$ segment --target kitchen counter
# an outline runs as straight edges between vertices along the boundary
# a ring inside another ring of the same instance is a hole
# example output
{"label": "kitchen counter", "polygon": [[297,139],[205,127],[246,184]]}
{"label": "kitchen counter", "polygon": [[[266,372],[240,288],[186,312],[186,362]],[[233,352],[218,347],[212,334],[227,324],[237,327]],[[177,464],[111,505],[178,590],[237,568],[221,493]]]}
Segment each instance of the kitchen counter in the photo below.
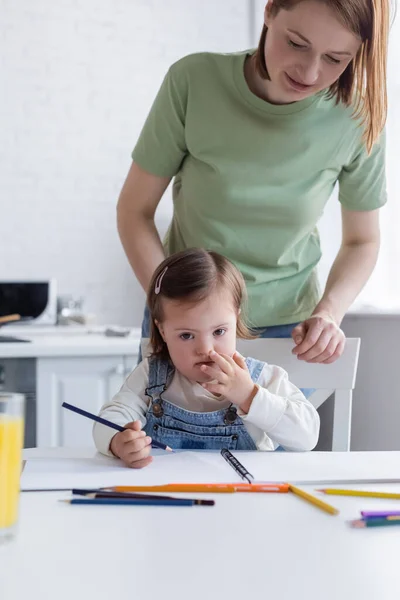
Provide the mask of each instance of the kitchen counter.
{"label": "kitchen counter", "polygon": [[0,329],[0,334],[29,340],[29,342],[0,342],[0,387],[5,391],[25,393],[26,398],[27,430],[26,441],[31,444],[45,447],[90,444],[92,422],[62,409],[62,402],[68,402],[97,414],[104,403],[110,400],[119,389],[128,375],[137,363],[140,341],[140,330],[126,328],[128,335],[111,337],[105,334],[106,330],[123,328],[104,326],[36,326],[8,325]]}
{"label": "kitchen counter", "polygon": [[100,356],[105,355],[109,356],[134,354],[138,352],[140,341],[140,328],[130,328],[130,334],[124,337],[104,335],[107,327],[63,326],[48,327],[44,326],[40,327],[5,326],[0,329],[0,336],[11,336],[27,340],[30,342],[0,342],[0,358],[25,358],[83,356]]}

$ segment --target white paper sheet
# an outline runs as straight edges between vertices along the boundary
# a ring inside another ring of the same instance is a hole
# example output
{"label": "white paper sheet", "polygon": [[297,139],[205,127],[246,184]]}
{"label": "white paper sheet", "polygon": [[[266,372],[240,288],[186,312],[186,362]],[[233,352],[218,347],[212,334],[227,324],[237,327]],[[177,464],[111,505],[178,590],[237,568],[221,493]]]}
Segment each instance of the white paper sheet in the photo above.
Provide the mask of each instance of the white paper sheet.
{"label": "white paper sheet", "polygon": [[122,462],[114,458],[97,455],[93,458],[35,458],[27,460],[21,479],[21,489],[68,488],[91,488],[118,485],[155,485],[176,482],[194,483],[201,482],[220,482],[241,481],[240,477],[235,473],[218,453],[207,457],[206,453],[190,452],[181,452],[167,453],[154,451],[154,461],[146,468],[138,470],[126,468]]}
{"label": "white paper sheet", "polygon": [[279,481],[303,484],[312,484],[341,483],[387,481],[400,482],[400,456],[398,452],[291,452],[270,452],[266,453],[254,452],[236,452],[235,455],[255,478],[261,481]]}
{"label": "white paper sheet", "polygon": [[[70,457],[28,458],[21,480],[21,489],[68,488],[79,488],[103,487],[115,485],[153,485],[177,482],[187,483],[230,482],[242,481],[239,477],[218,452],[180,452],[168,453],[154,450],[154,463],[141,470],[128,469],[119,460],[97,454],[93,457]],[[383,452],[360,453],[356,452],[338,453],[235,452],[234,454],[255,478],[260,481],[321,484],[334,483],[395,480],[400,482],[400,468],[399,453]]]}

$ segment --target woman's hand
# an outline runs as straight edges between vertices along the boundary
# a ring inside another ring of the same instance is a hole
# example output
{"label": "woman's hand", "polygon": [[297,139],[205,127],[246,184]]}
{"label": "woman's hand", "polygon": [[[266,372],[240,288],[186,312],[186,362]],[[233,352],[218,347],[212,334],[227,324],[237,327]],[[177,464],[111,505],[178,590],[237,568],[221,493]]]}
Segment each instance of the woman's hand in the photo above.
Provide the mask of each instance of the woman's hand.
{"label": "woman's hand", "polygon": [[330,364],[337,360],[343,352],[345,345],[345,336],[343,332],[334,320],[328,315],[322,313],[318,313],[296,326],[293,330],[291,334],[296,346],[292,351],[299,359],[311,363],[317,363]]}
{"label": "woman's hand", "polygon": [[220,394],[247,413],[250,407],[252,401],[258,390],[257,386],[253,382],[251,378],[244,359],[238,352],[235,352],[232,358],[230,356],[212,351],[210,354],[210,359],[215,362],[215,366],[204,365],[200,368],[203,372],[210,376],[211,382],[202,383],[203,387],[214,394]]}

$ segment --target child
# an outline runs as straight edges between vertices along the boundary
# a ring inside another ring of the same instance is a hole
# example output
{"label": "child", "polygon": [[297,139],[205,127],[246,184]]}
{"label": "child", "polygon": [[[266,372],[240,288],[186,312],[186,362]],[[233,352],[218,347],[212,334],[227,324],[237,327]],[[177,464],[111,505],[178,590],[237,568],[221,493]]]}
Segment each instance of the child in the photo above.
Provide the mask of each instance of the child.
{"label": "child", "polygon": [[94,441],[100,453],[118,456],[129,467],[140,468],[149,464],[152,438],[175,449],[180,448],[190,449],[273,450],[280,446],[288,450],[311,450],[317,443],[319,432],[319,415],[297,387],[288,381],[287,373],[281,368],[250,358],[245,359],[236,350],[236,337],[253,338],[243,321],[241,308],[245,295],[245,285],[242,275],[231,262],[219,254],[195,248],[182,251],[165,259],[154,272],[147,300],[151,316],[151,356],[145,359],[134,369],[112,401],[101,408],[100,416],[127,428],[120,434],[101,424],[94,424]]}

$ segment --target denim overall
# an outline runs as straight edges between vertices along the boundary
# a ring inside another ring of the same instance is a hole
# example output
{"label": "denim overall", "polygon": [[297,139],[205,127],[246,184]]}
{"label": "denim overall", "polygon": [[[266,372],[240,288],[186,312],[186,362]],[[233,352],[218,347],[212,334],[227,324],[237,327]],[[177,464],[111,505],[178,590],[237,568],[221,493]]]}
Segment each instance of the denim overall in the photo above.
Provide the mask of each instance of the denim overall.
{"label": "denim overall", "polygon": [[[162,394],[167,389],[175,370],[171,363],[151,356],[149,360],[149,382],[145,392],[150,399],[149,409],[146,415],[147,422],[145,428],[146,434],[150,436],[155,440],[169,446],[173,449],[219,450],[225,448],[232,450],[257,450],[256,446],[239,415],[235,406],[231,405],[221,410],[210,412],[192,412],[178,407],[162,398]],[[252,380],[255,384],[259,378],[265,363],[251,358],[246,358],[246,363]]]}

